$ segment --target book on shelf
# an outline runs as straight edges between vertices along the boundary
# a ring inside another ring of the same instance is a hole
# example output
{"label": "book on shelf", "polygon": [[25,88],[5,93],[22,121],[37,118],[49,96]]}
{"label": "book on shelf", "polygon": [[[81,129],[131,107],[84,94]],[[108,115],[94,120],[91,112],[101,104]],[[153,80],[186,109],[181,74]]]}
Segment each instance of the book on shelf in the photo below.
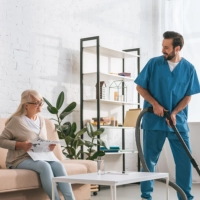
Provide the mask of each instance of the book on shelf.
{"label": "book on shelf", "polygon": [[127,72],[122,72],[117,74],[120,76],[122,76],[131,77],[131,73]]}
{"label": "book on shelf", "polygon": [[119,152],[120,148],[119,146],[110,146],[109,149],[103,146],[100,146],[100,150],[104,151],[105,152]]}
{"label": "book on shelf", "polygon": [[116,149],[105,149],[101,151],[103,151],[109,153],[115,153],[120,151]]}
{"label": "book on shelf", "polygon": [[[108,117],[100,117],[100,121],[106,122],[110,122],[110,118]],[[95,117],[93,117],[92,120],[97,121],[97,118]]]}
{"label": "book on shelf", "polygon": [[129,72],[124,72],[116,73],[110,72],[110,74],[121,76],[131,77],[131,73]]}
{"label": "book on shelf", "polygon": [[[100,117],[100,125],[110,125],[111,121],[109,117]],[[97,119],[98,118],[94,117],[92,118],[93,122],[91,122],[91,124],[96,126],[98,122],[97,123]]]}
{"label": "book on shelf", "polygon": [[118,146],[110,146],[110,149],[118,149],[119,151],[120,147]]}

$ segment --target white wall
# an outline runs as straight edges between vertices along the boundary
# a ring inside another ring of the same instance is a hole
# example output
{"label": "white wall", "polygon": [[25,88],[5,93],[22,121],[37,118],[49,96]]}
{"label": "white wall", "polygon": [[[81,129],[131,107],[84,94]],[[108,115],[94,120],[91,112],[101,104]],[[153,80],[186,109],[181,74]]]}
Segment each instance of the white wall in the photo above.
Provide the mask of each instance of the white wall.
{"label": "white wall", "polygon": [[59,0],[37,1],[38,0],[27,1],[23,0],[15,1],[0,0],[0,5],[0,62],[0,84],[1,90],[0,97],[1,107],[0,117],[6,117],[13,113],[19,102],[21,92],[29,87],[38,90],[51,101],[55,101],[55,97],[60,91],[64,90],[67,97],[67,103],[74,101],[79,102],[79,58],[80,38],[99,35],[101,44],[113,48],[122,49],[135,47],[139,47],[140,25],[139,17],[140,11],[140,1],[136,0],[128,0],[124,1],[114,0],[101,0],[97,1],[89,0],[84,1],[64,0]]}
{"label": "white wall", "polygon": [[[100,41],[101,45],[117,49],[127,49],[140,47],[140,34],[144,29],[141,25],[140,20],[146,20],[151,13],[147,13],[143,16],[139,0],[86,0],[82,1],[74,0],[0,0],[0,117],[8,117],[15,111],[20,99],[21,92],[29,88],[38,90],[45,97],[51,102],[55,103],[55,99],[60,92],[64,90],[66,97],[66,105],[75,100],[78,104],[76,110],[68,120],[75,121],[79,124],[79,64],[79,58],[80,38],[95,36],[100,36]],[[135,136],[131,133],[127,142],[127,146],[132,145]],[[46,118],[50,116],[44,105],[43,114]],[[128,169],[133,169],[132,163]],[[118,141],[122,140],[119,136]]]}

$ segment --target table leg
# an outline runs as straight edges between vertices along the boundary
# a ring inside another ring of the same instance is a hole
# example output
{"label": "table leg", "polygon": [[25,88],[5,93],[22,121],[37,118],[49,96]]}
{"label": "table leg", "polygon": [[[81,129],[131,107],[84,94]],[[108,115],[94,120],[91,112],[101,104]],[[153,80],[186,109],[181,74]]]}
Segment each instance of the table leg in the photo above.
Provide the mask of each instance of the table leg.
{"label": "table leg", "polygon": [[52,179],[52,200],[55,200],[55,191],[54,193],[55,189],[55,183]]}
{"label": "table leg", "polygon": [[169,198],[169,177],[167,177],[166,180],[166,200],[170,199]]}
{"label": "table leg", "polygon": [[111,194],[111,200],[117,200],[116,197],[116,185],[112,185],[110,186]]}

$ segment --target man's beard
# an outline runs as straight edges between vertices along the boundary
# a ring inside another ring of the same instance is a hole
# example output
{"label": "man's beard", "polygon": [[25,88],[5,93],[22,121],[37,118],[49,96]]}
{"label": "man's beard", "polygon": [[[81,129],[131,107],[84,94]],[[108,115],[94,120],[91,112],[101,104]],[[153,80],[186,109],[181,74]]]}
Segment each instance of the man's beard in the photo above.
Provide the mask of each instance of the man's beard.
{"label": "man's beard", "polygon": [[174,50],[169,54],[164,54],[164,59],[167,60],[172,60],[175,56],[175,50]]}

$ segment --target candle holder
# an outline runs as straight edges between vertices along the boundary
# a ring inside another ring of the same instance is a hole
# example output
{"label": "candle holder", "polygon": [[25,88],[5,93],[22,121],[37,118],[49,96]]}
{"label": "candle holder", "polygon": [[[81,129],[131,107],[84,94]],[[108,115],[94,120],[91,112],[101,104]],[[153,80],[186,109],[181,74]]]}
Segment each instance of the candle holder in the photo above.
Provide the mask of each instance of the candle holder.
{"label": "candle holder", "polygon": [[124,81],[122,80],[116,80],[118,81],[113,81],[109,87],[109,96],[111,100],[118,101],[126,101],[127,99],[127,87]]}

